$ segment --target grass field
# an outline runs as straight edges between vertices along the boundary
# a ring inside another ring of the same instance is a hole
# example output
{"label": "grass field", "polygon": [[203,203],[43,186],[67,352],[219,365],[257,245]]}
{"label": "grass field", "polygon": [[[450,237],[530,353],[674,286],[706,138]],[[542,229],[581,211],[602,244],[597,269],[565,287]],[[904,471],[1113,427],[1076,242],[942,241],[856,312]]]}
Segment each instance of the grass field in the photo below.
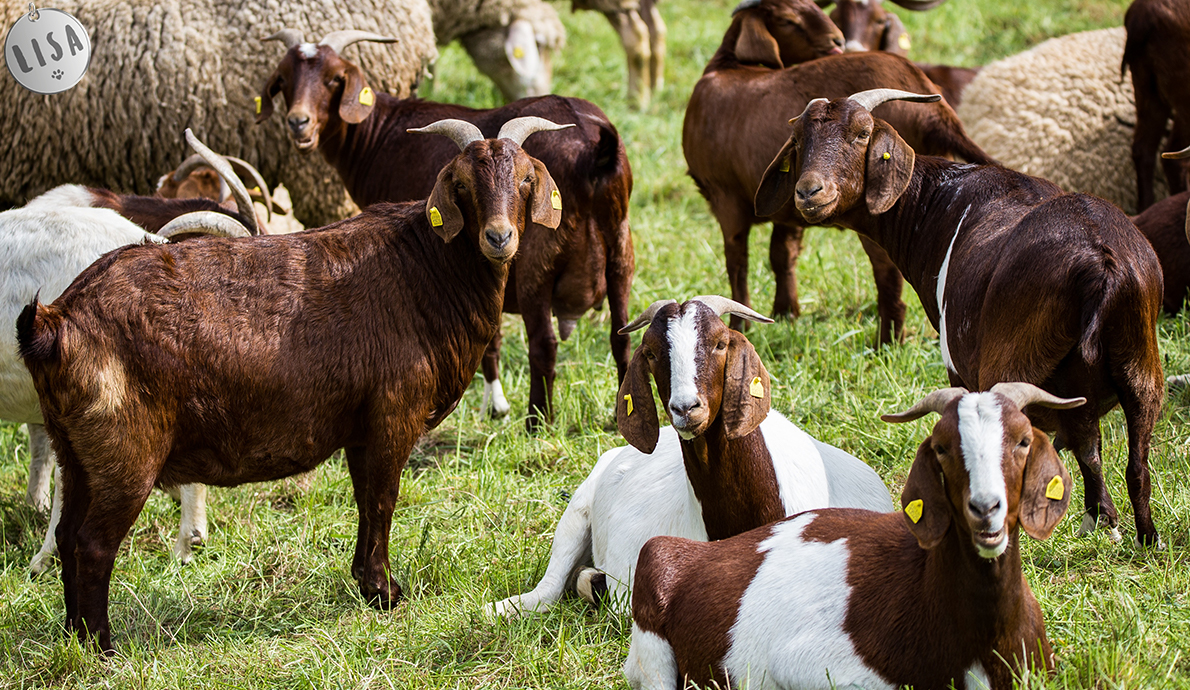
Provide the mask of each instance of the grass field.
{"label": "grass field", "polygon": [[[362,601],[348,572],[357,518],[345,465],[339,456],[321,466],[308,492],[289,481],[211,490],[209,542],[189,567],[175,564],[168,553],[180,512],[165,494],[154,493],[120,553],[112,581],[111,615],[118,657],[103,661],[64,636],[62,590],[57,574],[30,580],[26,568],[42,537],[46,519],[23,504],[28,458],[26,436],[15,425],[0,426],[0,687],[259,688],[626,688],[619,671],[628,647],[629,620],[568,600],[547,615],[495,625],[479,615],[483,603],[532,588],[544,570],[556,520],[599,453],[622,442],[614,426],[615,368],[607,348],[607,316],[595,312],[559,350],[556,424],[531,438],[522,429],[528,382],[523,328],[518,318],[505,318],[504,381],[515,414],[499,422],[480,416],[478,378],[453,416],[420,443],[406,471],[391,538],[394,566],[408,598],[392,613],[376,612]],[[1156,429],[1152,457],[1154,515],[1167,547],[1161,552],[1137,550],[1124,478],[1126,447],[1122,414],[1115,410],[1103,419],[1105,473],[1121,515],[1125,544],[1113,545],[1102,532],[1076,540],[1083,494],[1078,480],[1069,513],[1048,542],[1023,541],[1025,573],[1041,603],[1060,666],[1054,679],[1029,679],[1028,688],[1190,687],[1190,399],[1172,397]],[[847,449],[876,467],[895,496],[932,421],[885,425],[878,414],[903,408],[946,381],[936,338],[911,290],[906,344],[874,352],[875,295],[868,263],[853,233],[817,228],[809,231],[800,265],[802,319],[754,328],[748,334],[774,378],[773,405],[815,436]],[[571,37],[556,65],[555,91],[596,101],[610,114],[627,143],[636,181],[632,214],[638,269],[633,292],[633,314],[655,299],[727,292],[720,233],[685,171],[679,135],[686,98],[726,27],[731,6],[721,0],[667,0],[660,6],[670,29],[666,88],[645,113],[626,106],[623,53],[603,17],[560,9]],[[899,11],[914,38],[913,58],[972,66],[1016,52],[1054,35],[1120,24],[1127,0],[953,1],[925,15]],[[455,46],[444,50],[434,98],[489,107],[498,97]],[[1190,371],[1189,327],[1182,316],[1159,322],[1167,372]],[[752,235],[751,284],[758,309],[772,305],[772,279],[767,266],[767,227]]]}

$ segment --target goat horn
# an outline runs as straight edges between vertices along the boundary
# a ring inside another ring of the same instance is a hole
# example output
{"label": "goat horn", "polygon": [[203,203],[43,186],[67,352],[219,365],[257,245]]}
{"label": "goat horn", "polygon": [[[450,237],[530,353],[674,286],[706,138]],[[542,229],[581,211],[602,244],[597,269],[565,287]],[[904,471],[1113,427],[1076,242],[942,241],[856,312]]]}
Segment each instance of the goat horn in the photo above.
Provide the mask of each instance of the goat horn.
{"label": "goat horn", "polygon": [[915,420],[932,412],[941,413],[949,403],[967,393],[967,389],[959,387],[953,387],[936,390],[928,394],[908,410],[898,413],[881,415],[881,420],[892,423],[901,423]]}
{"label": "goat horn", "polygon": [[206,160],[199,154],[192,154],[181,163],[171,176],[171,180],[175,183],[180,183],[191,173],[198,168],[207,166]]}
{"label": "goat horn", "polygon": [[251,235],[259,235],[260,231],[252,202],[242,182],[225,159],[207,147],[187,128],[184,133],[188,143],[228,184],[236,201],[237,210],[248,220],[250,225],[249,230]]}
{"label": "goat horn", "polygon": [[159,230],[157,234],[162,237],[169,239],[181,234],[201,234],[220,237],[230,237],[235,238],[251,236],[251,232],[235,219],[225,214],[212,211],[200,211],[183,214],[172,220]]}
{"label": "goat horn", "polygon": [[676,300],[670,299],[656,300],[648,307],[633,321],[618,331],[619,334],[624,335],[640,329],[650,324],[653,318],[660,309],[670,304],[677,304]]}
{"label": "goat horn", "polygon": [[913,102],[933,102],[941,100],[941,94],[918,94],[897,89],[877,88],[856,93],[848,97],[870,112],[879,106],[889,101],[902,100]]}
{"label": "goat horn", "polygon": [[398,38],[385,36],[367,31],[355,30],[342,30],[327,34],[318,44],[327,46],[340,54],[349,46],[362,41],[389,43],[398,42]]}
{"label": "goat horn", "polygon": [[1181,159],[1190,158],[1190,146],[1179,151],[1173,152],[1165,152],[1161,154],[1162,158],[1169,159]]}
{"label": "goat horn", "polygon": [[715,312],[717,316],[721,317],[726,313],[754,322],[763,323],[773,323],[772,319],[764,316],[746,306],[735,301],[718,295],[695,296],[691,301],[699,301]]}
{"label": "goat horn", "polygon": [[451,139],[463,150],[471,143],[484,139],[481,131],[472,123],[456,119],[443,119],[420,128],[409,128],[406,132],[440,134]]}
{"label": "goat horn", "polygon": [[1031,404],[1037,404],[1045,407],[1059,409],[1066,409],[1080,406],[1086,402],[1085,397],[1067,398],[1060,398],[1030,383],[1018,382],[1002,382],[992,386],[989,392],[1000,394],[1012,401],[1020,409]]}
{"label": "goat horn", "polygon": [[733,17],[739,12],[759,6],[762,0],[743,0],[732,10],[731,16]]}
{"label": "goat horn", "polygon": [[540,117],[526,116],[512,119],[506,122],[501,128],[496,138],[501,139],[508,139],[521,146],[526,138],[537,131],[552,131],[564,129],[576,126],[572,124],[566,124],[560,125]]}
{"label": "goat horn", "polygon": [[947,0],[891,0],[896,4],[911,11],[926,11],[944,4]]}
{"label": "goat horn", "polygon": [[261,191],[266,209],[267,218],[268,222],[272,220],[272,199],[268,187],[259,171],[253,166],[245,161],[236,157],[226,156],[225,158],[234,170],[237,170],[243,180],[242,175],[247,175]]}
{"label": "goat horn", "polygon": [[828,102],[828,99],[824,98],[815,98],[808,102],[801,114],[789,120],[788,123],[791,125],[795,124],[801,117],[803,117],[812,105],[817,102]]}
{"label": "goat horn", "polygon": [[287,50],[292,48],[304,42],[304,38],[302,32],[295,29],[285,28],[271,35],[261,39],[262,42],[275,40],[283,42]]}

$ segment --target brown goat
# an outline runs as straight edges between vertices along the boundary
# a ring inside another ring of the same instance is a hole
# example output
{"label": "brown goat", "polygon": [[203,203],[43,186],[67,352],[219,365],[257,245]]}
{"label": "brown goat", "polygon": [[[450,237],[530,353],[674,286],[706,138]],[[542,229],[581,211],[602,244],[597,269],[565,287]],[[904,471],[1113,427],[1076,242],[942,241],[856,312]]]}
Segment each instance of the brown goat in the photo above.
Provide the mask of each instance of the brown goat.
{"label": "brown goat", "polygon": [[[609,299],[611,316],[610,345],[621,381],[630,356],[630,338],[617,332],[627,323],[627,306],[635,264],[627,211],[633,182],[625,148],[614,126],[597,106],[580,99],[549,96],[519,100],[502,108],[480,110],[371,92],[359,67],[341,58],[338,52],[356,40],[390,40],[364,32],[337,32],[318,45],[303,43],[297,32],[287,30],[271,36],[289,47],[261,93],[260,123],[273,113],[272,97],[281,92],[287,106],[286,121],[296,146],[303,151],[317,148],[341,176],[350,195],[361,207],[380,201],[401,201],[426,197],[438,172],[452,157],[450,143],[407,134],[406,129],[444,118],[465,119],[490,136],[511,118],[532,115],[576,126],[551,138],[526,143],[526,152],[545,163],[558,185],[562,223],[557,231],[532,224],[527,230],[509,280],[504,304],[505,312],[522,314],[528,339],[530,372],[529,429],[551,416],[557,345],[550,311],[558,317],[561,339],[566,340],[580,315]],[[509,411],[498,381],[499,332],[484,358],[485,407],[491,394],[495,414]],[[330,40],[341,33],[349,34],[350,42]]]}
{"label": "brown goat", "polygon": [[[879,52],[836,55],[841,37],[822,12],[809,0],[749,0],[738,7],[730,27],[691,95],[683,126],[683,151],[691,174],[721,226],[732,299],[750,306],[747,275],[750,226],[772,219],[773,225],[769,257],[776,281],[773,315],[795,317],[799,315],[795,269],[805,224],[795,211],[778,211],[770,218],[755,213],[753,199],[765,168],[788,134],[787,112],[799,112],[812,97],[835,97],[892,82],[910,90],[932,91],[935,87],[920,70],[899,56]],[[956,156],[975,163],[992,161],[967,135],[953,110],[945,104],[937,104],[924,111],[890,103],[882,113],[915,148],[925,153]],[[906,306],[900,299],[902,277],[881,248],[861,237],[872,264],[878,290],[879,343],[884,344],[900,338]],[[736,330],[743,328],[743,322],[733,316],[731,324]],[[788,63],[812,60],[783,70]]]}
{"label": "brown goat", "polygon": [[439,424],[457,405],[499,324],[508,265],[529,222],[556,227],[561,215],[550,203],[556,188],[543,164],[525,154],[518,144],[534,131],[559,127],[535,117],[507,122],[497,139],[486,140],[472,124],[448,120],[423,129],[449,135],[463,151],[440,172],[428,201],[373,205],[354,218],[294,235],[124,247],[93,263],[51,306],[33,302],[18,317],[18,344],[33,377],[49,433],[63,471],[65,501],[58,531],[68,628],[111,651],[107,593],[116,551],[154,485],[201,483],[226,486],[281,478],[312,469],[337,449],[344,447],[359,512],[358,539],[351,569],[364,598],[387,609],[401,594],[388,558],[389,532],[402,469],[418,436]]}
{"label": "brown goat", "polygon": [[1190,190],[1164,199],[1154,204],[1142,213],[1132,218],[1133,223],[1150,242],[1161,265],[1164,286],[1162,304],[1165,312],[1171,316],[1182,309],[1190,289],[1190,246],[1186,231],[1187,205],[1190,200]]}
{"label": "brown goat", "polygon": [[1126,418],[1129,439],[1128,486],[1140,544],[1160,543],[1150,515],[1149,447],[1164,391],[1155,327],[1163,291],[1160,265],[1150,245],[1116,206],[1094,196],[1065,193],[1052,183],[997,166],[962,165],[931,156],[918,157],[890,125],[870,113],[887,100],[934,100],[938,98],[884,88],[832,101],[815,100],[796,118],[792,135],[765,174],[756,198],[758,214],[773,213],[797,197],[783,212],[797,212],[809,223],[823,223],[854,229],[883,246],[917,292],[930,321],[939,331],[943,360],[952,384],[982,391],[1001,381],[1026,381],[1062,396],[1088,398],[1087,406],[1060,412],[1029,410],[1037,427],[1057,431],[1057,446],[1070,448],[1079,462],[1085,486],[1084,532],[1104,517],[1116,540],[1118,516],[1101,474],[1099,418],[1119,402]]}

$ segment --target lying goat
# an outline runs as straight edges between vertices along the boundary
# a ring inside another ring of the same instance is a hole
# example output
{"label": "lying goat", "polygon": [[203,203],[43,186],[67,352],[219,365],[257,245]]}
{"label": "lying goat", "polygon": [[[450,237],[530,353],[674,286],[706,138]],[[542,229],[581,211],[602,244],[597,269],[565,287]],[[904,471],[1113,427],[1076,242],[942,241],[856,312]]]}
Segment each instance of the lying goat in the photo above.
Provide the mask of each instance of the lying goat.
{"label": "lying goat", "polygon": [[128,247],[109,253],[89,268],[52,304],[30,303],[16,321],[21,354],[34,379],[48,431],[62,466],[65,493],[59,536],[68,630],[95,637],[101,650],[112,650],[108,606],[110,576],[118,548],[153,486],[200,482],[223,486],[277,479],[309,470],[344,447],[361,520],[351,571],[365,599],[388,609],[401,595],[388,558],[389,531],[402,470],[419,435],[439,424],[457,405],[499,323],[508,265],[529,222],[556,227],[561,215],[550,203],[556,188],[543,164],[524,153],[519,144],[533,132],[560,127],[535,117],[508,121],[496,139],[486,140],[474,125],[449,119],[422,129],[450,136],[462,151],[441,172],[428,201],[375,205],[349,220],[295,235]]}
{"label": "lying goat", "polygon": [[[814,99],[794,121],[793,133],[766,172],[756,196],[757,214],[798,212],[807,223],[837,225],[853,229],[883,246],[919,295],[926,314],[939,333],[942,357],[952,384],[982,391],[1001,381],[1028,381],[1060,395],[1087,397],[1089,405],[1065,412],[1029,410],[1038,427],[1057,431],[1056,446],[1070,448],[1079,462],[1085,485],[1084,531],[1091,531],[1103,517],[1118,541],[1118,516],[1102,477],[1098,419],[1119,402],[1125,415],[1129,440],[1128,486],[1140,544],[1159,543],[1150,512],[1149,447],[1165,389],[1155,329],[1162,293],[1161,270],[1151,246],[1117,207],[1094,196],[1065,193],[1053,183],[996,166],[962,165],[929,156],[918,157],[890,125],[870,114],[875,107],[890,100],[935,100],[939,98],[889,89],[875,89],[832,101]],[[793,209],[785,205],[796,194]]]}
{"label": "lying goat", "polygon": [[[877,473],[854,456],[812,438],[770,407],[769,375],[745,336],[726,327],[719,318],[726,313],[755,322],[772,321],[722,296],[697,297],[680,306],[672,300],[655,301],[625,332],[647,327],[616,401],[619,430],[632,445],[605,452],[574,495],[558,525],[546,574],[533,591],[492,604],[489,610],[499,616],[546,610],[573,584],[581,595],[597,604],[607,597],[617,609],[626,610],[638,553],[647,539],[662,534],[702,540],[720,540],[805,509],[834,506],[891,511],[889,495]],[[651,373],[672,426],[660,430],[649,379]]]}
{"label": "lying goat", "polygon": [[669,537],[650,539],[641,552],[634,584],[632,641],[624,672],[633,688],[678,689],[690,681],[708,687],[797,688],[984,688],[1012,690],[1014,674],[1053,669],[1053,658],[1039,606],[1021,572],[1019,528],[1038,540],[1048,538],[1068,506],[1071,478],[1045,435],[1020,411],[1027,405],[1066,408],[1083,404],[1084,399],[1059,399],[1029,384],[1000,383],[984,394],[953,388],[933,392],[908,411],[883,419],[903,423],[936,411],[942,417],[917,452],[902,497],[903,512],[884,514],[855,510],[820,510],[800,514],[724,541],[707,543]]}

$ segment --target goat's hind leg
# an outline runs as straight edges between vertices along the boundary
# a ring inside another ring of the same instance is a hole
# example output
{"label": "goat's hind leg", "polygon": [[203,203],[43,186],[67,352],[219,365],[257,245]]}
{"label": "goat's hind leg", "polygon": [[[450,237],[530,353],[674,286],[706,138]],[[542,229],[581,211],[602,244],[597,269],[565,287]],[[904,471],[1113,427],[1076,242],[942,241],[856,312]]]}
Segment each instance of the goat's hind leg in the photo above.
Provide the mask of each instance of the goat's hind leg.
{"label": "goat's hind leg", "polygon": [[56,462],[44,424],[27,423],[27,427],[30,443],[30,463],[26,499],[28,503],[41,513],[51,509],[51,477],[54,473]]}
{"label": "goat's hind leg", "polygon": [[[1128,434],[1129,452],[1126,478],[1137,531],[1136,542],[1143,546],[1163,546],[1153,521],[1150,508],[1151,487],[1148,460],[1153,429],[1159,416],[1162,402],[1163,384],[1162,373],[1158,362],[1155,368],[1156,374],[1152,378],[1134,374],[1135,379],[1148,378],[1134,386],[1122,381],[1118,387],[1120,404],[1125,415]],[[1128,367],[1133,371],[1143,370],[1140,367]],[[1154,367],[1151,362],[1146,371],[1153,371]]]}
{"label": "goat's hind leg", "polygon": [[1118,529],[1118,514],[1107,488],[1102,472],[1101,437],[1098,420],[1091,408],[1097,401],[1092,401],[1086,405],[1066,411],[1061,437],[1069,446],[1077,461],[1083,478],[1085,510],[1079,532],[1079,536],[1090,534],[1103,520],[1109,530],[1109,538],[1114,542],[1119,542],[1121,538]]}
{"label": "goat's hind leg", "polygon": [[63,484],[62,471],[60,467],[55,466],[54,473],[54,485],[50,518],[43,544],[40,550],[33,558],[30,564],[30,571],[32,575],[40,575],[47,570],[56,551],[56,531],[61,519],[63,499]]}
{"label": "goat's hind leg", "polygon": [[800,307],[798,301],[796,274],[796,264],[801,251],[804,228],[797,225],[773,221],[770,245],[770,267],[774,274],[776,282],[773,309],[773,316],[796,318],[800,316]]}

